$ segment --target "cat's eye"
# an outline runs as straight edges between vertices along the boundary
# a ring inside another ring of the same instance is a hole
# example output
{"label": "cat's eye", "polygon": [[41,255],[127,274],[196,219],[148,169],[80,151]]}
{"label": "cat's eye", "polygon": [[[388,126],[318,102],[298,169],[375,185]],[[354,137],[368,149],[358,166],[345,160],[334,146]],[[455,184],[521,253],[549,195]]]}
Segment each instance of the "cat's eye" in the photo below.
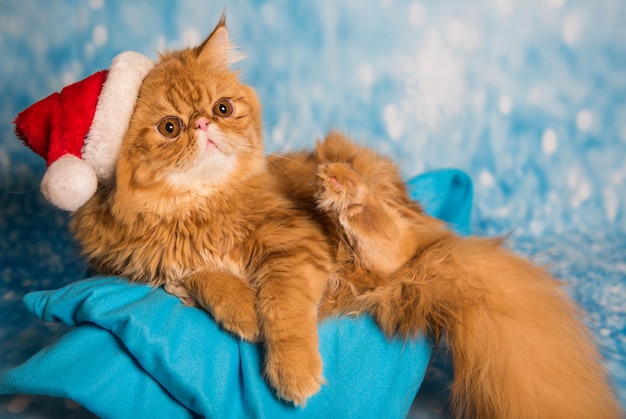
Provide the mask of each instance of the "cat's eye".
{"label": "cat's eye", "polygon": [[219,100],[215,103],[213,109],[213,115],[220,117],[227,117],[231,116],[234,110],[234,107],[232,103],[229,99],[224,98]]}
{"label": "cat's eye", "polygon": [[166,138],[171,139],[178,137],[182,128],[182,122],[176,117],[172,116],[168,116],[163,119],[158,123],[156,128],[161,135]]}

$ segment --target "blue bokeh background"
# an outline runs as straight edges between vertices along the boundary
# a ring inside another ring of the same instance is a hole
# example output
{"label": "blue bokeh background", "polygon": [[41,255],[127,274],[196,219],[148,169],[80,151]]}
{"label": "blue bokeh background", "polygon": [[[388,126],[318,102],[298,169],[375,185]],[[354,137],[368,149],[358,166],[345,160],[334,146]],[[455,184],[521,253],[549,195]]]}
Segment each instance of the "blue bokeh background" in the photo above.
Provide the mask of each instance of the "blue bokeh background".
{"label": "blue bokeh background", "polygon": [[[238,66],[244,79],[257,89],[264,107],[266,145],[269,152],[309,147],[330,128],[340,129],[398,161],[406,178],[427,170],[452,166],[470,173],[475,185],[472,231],[484,235],[511,233],[514,249],[545,265],[570,285],[567,290],[589,312],[588,322],[600,345],[623,403],[626,407],[626,24],[626,3],[621,0],[548,0],[402,1],[398,0],[292,1],[285,0],[183,1],[32,0],[27,2],[0,0],[0,322],[0,369],[14,365],[57,337],[65,329],[35,321],[22,307],[21,298],[29,290],[54,288],[80,277],[84,268],[66,232],[67,215],[48,206],[37,189],[46,164],[15,138],[11,122],[18,112],[39,99],[110,64],[111,59],[122,50],[136,50],[156,59],[157,51],[196,44],[209,33],[225,8],[231,37],[247,57]],[[35,398],[12,397],[0,399],[0,414],[16,414],[20,417],[80,416],[86,414],[71,403]],[[432,367],[422,397],[410,415],[435,418],[443,416],[441,387],[429,384],[448,380],[443,358]]]}

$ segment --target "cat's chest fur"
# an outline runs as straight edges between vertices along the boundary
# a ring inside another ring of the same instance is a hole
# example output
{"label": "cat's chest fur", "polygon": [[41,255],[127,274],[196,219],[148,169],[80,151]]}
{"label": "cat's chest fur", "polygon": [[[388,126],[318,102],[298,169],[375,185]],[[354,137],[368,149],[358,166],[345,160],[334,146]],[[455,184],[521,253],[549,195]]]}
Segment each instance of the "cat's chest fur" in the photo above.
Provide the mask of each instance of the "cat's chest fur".
{"label": "cat's chest fur", "polygon": [[250,254],[257,245],[260,238],[257,233],[259,228],[280,206],[281,197],[262,194],[262,196],[245,195],[198,199],[187,208],[175,217],[162,219],[155,217],[151,220],[141,220],[136,231],[131,233],[137,234],[146,247],[146,256],[150,259],[150,249],[159,248],[154,254],[160,261],[161,271],[159,277],[166,281],[176,280],[199,270],[207,269],[228,271],[242,277],[248,276]]}
{"label": "cat's chest fur", "polygon": [[253,188],[243,191],[195,197],[177,205],[170,197],[151,197],[145,205],[141,204],[142,198],[137,195],[129,196],[115,202],[107,199],[95,200],[79,211],[73,217],[72,228],[86,255],[95,268],[106,273],[125,276],[131,280],[159,285],[182,278],[200,270],[210,269],[227,271],[242,277],[251,277],[251,255],[258,250],[266,235],[260,230],[266,227],[269,220],[293,218],[288,202],[282,196],[264,188]]}

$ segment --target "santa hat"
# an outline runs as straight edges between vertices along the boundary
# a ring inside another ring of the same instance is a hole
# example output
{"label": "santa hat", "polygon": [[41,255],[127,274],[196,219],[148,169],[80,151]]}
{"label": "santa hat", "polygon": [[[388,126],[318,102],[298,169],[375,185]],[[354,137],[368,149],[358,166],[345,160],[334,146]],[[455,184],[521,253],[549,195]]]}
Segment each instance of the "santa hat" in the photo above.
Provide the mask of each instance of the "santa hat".
{"label": "santa hat", "polygon": [[53,94],[22,111],[15,120],[16,134],[30,148],[45,159],[48,167],[41,183],[42,194],[50,203],[64,210],[73,211],[85,204],[96,191],[98,182],[106,183],[113,178],[121,144],[128,127],[142,81],[154,65],[153,61],[138,53],[128,51],[115,57],[109,69],[100,71]]}

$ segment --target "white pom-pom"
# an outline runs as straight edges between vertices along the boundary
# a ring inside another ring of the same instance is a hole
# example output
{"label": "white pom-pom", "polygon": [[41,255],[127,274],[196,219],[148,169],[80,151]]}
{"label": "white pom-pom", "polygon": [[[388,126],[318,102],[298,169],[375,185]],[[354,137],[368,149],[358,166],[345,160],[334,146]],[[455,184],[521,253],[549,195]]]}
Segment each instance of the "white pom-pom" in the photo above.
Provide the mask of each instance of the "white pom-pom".
{"label": "white pom-pom", "polygon": [[63,210],[71,211],[75,211],[87,202],[93,195],[97,189],[98,181],[95,172],[91,166],[79,158],[70,154],[66,154],[52,163],[48,168],[42,180],[41,187],[42,195],[52,204]]}

